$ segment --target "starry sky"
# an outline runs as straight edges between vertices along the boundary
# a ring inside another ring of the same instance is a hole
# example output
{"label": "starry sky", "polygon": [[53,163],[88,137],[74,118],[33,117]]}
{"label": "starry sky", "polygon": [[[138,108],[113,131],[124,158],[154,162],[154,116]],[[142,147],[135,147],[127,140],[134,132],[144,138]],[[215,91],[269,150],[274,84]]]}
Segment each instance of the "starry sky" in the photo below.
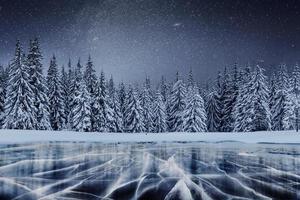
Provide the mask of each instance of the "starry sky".
{"label": "starry sky", "polygon": [[107,75],[112,74],[117,81],[141,81],[148,75],[155,81],[159,80],[161,75],[165,74],[169,79],[173,79],[177,70],[185,76],[191,68],[197,81],[206,81],[215,76],[218,71],[237,62],[242,66],[249,62],[253,64],[258,62],[270,70],[283,61],[291,66],[300,59],[300,1],[294,0],[228,0],[224,1],[216,0],[60,0],[0,0],[0,63],[6,65],[13,57],[16,39],[20,39],[27,51],[29,38],[39,37],[44,58],[43,63],[48,68],[50,56],[54,53],[57,58],[59,65],[66,65],[69,57],[74,65],[79,57],[84,65],[90,53],[98,73],[103,69]]}

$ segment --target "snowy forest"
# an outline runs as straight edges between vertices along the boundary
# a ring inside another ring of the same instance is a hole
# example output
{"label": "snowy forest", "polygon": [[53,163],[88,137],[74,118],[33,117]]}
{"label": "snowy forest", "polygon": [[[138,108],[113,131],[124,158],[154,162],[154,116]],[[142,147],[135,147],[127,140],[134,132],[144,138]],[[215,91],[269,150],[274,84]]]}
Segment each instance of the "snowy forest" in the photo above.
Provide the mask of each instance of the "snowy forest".
{"label": "snowy forest", "polygon": [[[24,51],[21,44],[17,40],[14,58],[9,65],[0,69],[0,109],[1,117],[0,121],[2,129],[51,130],[67,130],[87,132],[154,132],[235,132],[292,130],[297,129],[298,119],[300,84],[300,67],[296,64],[290,74],[285,64],[280,64],[277,72],[268,77],[265,73],[263,68],[258,65],[241,67],[236,64],[219,73],[211,86],[202,86],[194,81],[192,71],[185,77],[178,73],[174,76],[174,80],[169,82],[163,76],[159,84],[152,85],[148,76],[142,85],[121,83],[116,86],[112,76],[106,78],[103,70],[98,78],[91,56],[84,65],[80,59],[73,67],[70,60],[67,68],[58,66],[54,54],[48,67],[42,65],[42,55],[38,39],[30,40],[28,53]],[[43,74],[44,70],[47,74]]]}

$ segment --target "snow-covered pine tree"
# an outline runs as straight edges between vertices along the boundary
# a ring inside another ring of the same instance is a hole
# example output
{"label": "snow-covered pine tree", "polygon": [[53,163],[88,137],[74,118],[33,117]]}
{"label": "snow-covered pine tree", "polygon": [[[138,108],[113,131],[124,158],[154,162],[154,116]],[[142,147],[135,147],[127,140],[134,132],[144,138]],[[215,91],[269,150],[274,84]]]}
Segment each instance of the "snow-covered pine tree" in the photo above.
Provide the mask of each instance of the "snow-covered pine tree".
{"label": "snow-covered pine tree", "polygon": [[167,100],[168,90],[168,86],[167,86],[165,77],[163,76],[162,75],[159,87],[160,89],[163,100],[165,103]]}
{"label": "snow-covered pine tree", "polygon": [[153,120],[152,111],[152,103],[153,99],[152,97],[150,81],[149,77],[146,77],[146,80],[142,89],[140,96],[140,103],[142,108],[143,114],[143,121],[145,128],[145,132],[152,132],[153,130],[153,125],[152,118]]}
{"label": "snow-covered pine tree", "polygon": [[199,90],[196,86],[191,85],[188,91],[186,107],[184,111],[184,122],[183,124],[185,133],[186,132],[205,132],[207,131],[207,127],[206,122],[207,118],[203,100],[201,96],[199,94]]}
{"label": "snow-covered pine tree", "polygon": [[69,100],[70,102],[69,91],[69,85],[68,75],[65,69],[64,64],[62,67],[60,78],[61,85],[62,91],[63,102],[64,114],[64,120],[65,124],[63,128],[64,129],[69,127],[68,117],[70,112],[70,108],[69,110],[70,105]]}
{"label": "snow-covered pine tree", "polygon": [[110,131],[113,132],[123,132],[123,123],[121,114],[120,109],[120,107],[116,91],[114,84],[113,78],[111,75],[108,86],[108,104],[109,106],[112,110],[112,119],[111,123],[112,125]]}
{"label": "snow-covered pine tree", "polygon": [[60,80],[60,76],[58,70],[56,60],[56,56],[55,58],[54,54],[50,62],[50,66],[48,70],[47,78],[48,92],[49,103],[50,123],[53,130],[61,130],[66,127],[65,126],[64,103],[63,92]]}
{"label": "snow-covered pine tree", "polygon": [[125,120],[125,127],[127,132],[134,133],[144,132],[145,130],[143,122],[143,115],[142,108],[140,104],[137,92],[133,90],[132,86],[129,86],[128,93],[126,101]]}
{"label": "snow-covered pine tree", "polygon": [[194,81],[192,69],[190,69],[187,82],[187,91],[192,90],[194,89],[195,83]]}
{"label": "snow-covered pine tree", "polygon": [[182,132],[183,130],[183,116],[186,104],[185,100],[186,96],[186,89],[184,84],[182,80],[179,79],[179,76],[177,72],[176,79],[177,80],[173,86],[172,91],[170,97],[169,103],[170,109],[170,114],[168,120],[170,131],[175,132]]}
{"label": "snow-covered pine tree", "polygon": [[25,63],[25,57],[22,53],[22,49],[19,40],[16,44],[15,56],[9,68],[9,78],[7,92],[5,102],[5,117],[3,125],[3,128],[8,129],[31,129],[29,130],[35,129],[36,123],[37,123],[36,119],[34,115],[35,112],[33,92],[30,86],[29,79],[28,69]]}
{"label": "snow-covered pine tree", "polygon": [[271,109],[271,115],[272,113],[271,120],[273,125],[272,128],[274,130],[288,130],[292,128],[293,124],[293,106],[290,93],[291,89],[290,88],[290,84],[287,69],[285,64],[281,64],[278,72],[276,82],[277,89],[274,96],[274,100],[273,105]]}
{"label": "snow-covered pine tree", "polygon": [[210,132],[218,132],[220,127],[221,119],[221,110],[219,100],[219,96],[217,91],[212,91],[211,93],[207,95],[207,102],[206,106],[207,120],[206,125],[207,123],[207,130]]}
{"label": "snow-covered pine tree", "polygon": [[82,70],[82,66],[80,62],[80,60],[79,58],[75,69],[75,70],[69,69],[69,77],[72,82],[72,84],[70,90],[71,96],[70,100],[71,100],[70,106],[69,121],[68,119],[69,123],[70,129],[75,130],[76,130],[75,123],[75,109],[76,107],[80,107],[81,102],[80,101],[80,97],[82,93],[82,90],[81,92],[83,85],[82,86],[83,77]]}
{"label": "snow-covered pine tree", "polygon": [[[96,119],[95,115],[96,117],[99,112],[99,106],[97,101],[95,100],[97,99],[96,94],[98,85],[96,73],[91,57],[90,55],[88,58],[88,62],[87,62],[85,71],[83,77],[86,83],[87,89],[90,94],[91,100],[91,106],[90,104],[91,110],[91,121],[92,127],[95,127]],[[95,129],[93,128],[92,128],[93,130]]]}
{"label": "snow-covered pine tree", "polygon": [[239,93],[237,100],[237,103],[234,109],[235,117],[235,124],[234,131],[246,132],[249,131],[263,131],[271,129],[270,114],[268,96],[269,98],[269,92],[266,81],[266,77],[263,73],[263,69],[257,65],[254,72],[252,74],[250,81],[240,88]]}
{"label": "snow-covered pine tree", "polygon": [[166,120],[167,120],[165,103],[163,99],[163,97],[159,90],[158,92],[157,90],[153,105],[153,116],[152,114],[153,120],[152,118],[153,126],[153,132],[157,133],[162,132],[166,132],[167,130],[167,125]]}
{"label": "snow-covered pine tree", "polygon": [[234,120],[233,109],[236,103],[236,101],[238,93],[238,81],[239,83],[238,76],[238,72],[237,65],[235,64],[233,73],[231,76],[225,69],[224,74],[223,93],[223,98],[224,102],[223,102],[222,121],[222,131],[226,132],[230,132],[233,130],[234,124]]}
{"label": "snow-covered pine tree", "polygon": [[98,131],[103,132],[108,131],[112,131],[114,126],[113,119],[113,111],[109,105],[108,102],[108,97],[107,93],[105,76],[103,71],[101,71],[99,82],[99,90],[96,99],[97,102],[98,100],[99,108],[99,112],[98,112],[96,117],[97,119],[95,126]]}
{"label": "snow-covered pine tree", "polygon": [[300,100],[300,68],[297,62],[296,65],[294,67],[290,81],[291,91],[291,96],[293,111],[293,118],[294,116],[293,125],[295,129],[297,125],[297,121],[296,118],[299,118]]}
{"label": "snow-covered pine tree", "polygon": [[33,39],[35,40],[30,40],[29,51],[28,55],[27,56],[27,62],[26,62],[29,70],[30,84],[33,92],[34,98],[34,104],[36,112],[37,113],[33,113],[36,118],[37,123],[35,128],[38,130],[47,130],[51,129],[49,110],[47,92],[46,80],[43,75],[42,56],[39,45],[39,42],[37,38]]}
{"label": "snow-covered pine tree", "polygon": [[273,121],[273,115],[276,107],[277,101],[277,95],[276,95],[278,87],[277,89],[277,77],[275,73],[273,73],[270,78],[269,85],[270,92],[269,93],[269,105],[271,116],[271,129],[274,130],[275,125],[276,127],[276,123],[277,122]]}
{"label": "snow-covered pine tree", "polygon": [[7,72],[5,68],[1,65],[0,66],[0,127],[2,127],[5,114],[5,100],[7,84],[7,75],[9,75],[5,72]]}
{"label": "snow-covered pine tree", "polygon": [[91,121],[91,110],[90,105],[91,105],[90,101],[91,99],[90,94],[87,89],[86,82],[82,79],[81,79],[78,85],[79,85],[79,90],[75,92],[77,93],[75,94],[79,94],[74,96],[74,102],[77,102],[73,105],[72,112],[72,116],[73,116],[72,120],[73,130],[83,132],[87,132],[92,130]]}
{"label": "snow-covered pine tree", "polygon": [[121,129],[125,130],[126,124],[125,125],[125,120],[126,104],[127,106],[126,99],[127,99],[126,94],[126,90],[125,86],[123,82],[122,81],[119,85],[117,93],[118,93],[118,99],[120,110],[121,115],[123,124],[123,128]]}
{"label": "snow-covered pine tree", "polygon": [[97,80],[96,71],[95,71],[93,63],[91,59],[91,56],[88,57],[88,63],[87,61],[86,68],[84,74],[84,80],[85,80],[88,91],[89,92],[92,94],[93,94],[95,89],[96,89],[97,84]]}

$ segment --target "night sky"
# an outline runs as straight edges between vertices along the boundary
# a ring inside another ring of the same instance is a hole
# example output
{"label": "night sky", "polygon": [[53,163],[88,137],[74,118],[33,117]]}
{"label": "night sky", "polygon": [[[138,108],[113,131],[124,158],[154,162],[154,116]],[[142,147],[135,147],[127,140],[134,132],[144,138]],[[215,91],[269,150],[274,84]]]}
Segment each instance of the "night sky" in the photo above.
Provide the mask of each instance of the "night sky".
{"label": "night sky", "polygon": [[111,73],[118,82],[122,80],[133,82],[143,80],[147,74],[155,81],[159,80],[162,74],[166,74],[169,79],[174,78],[177,70],[184,75],[192,68],[198,81],[205,81],[216,74],[218,70],[223,70],[223,66],[229,66],[236,62],[244,66],[248,61],[254,65],[257,61],[269,69],[282,62],[292,65],[300,59],[300,1],[278,0],[186,0],[50,0],[0,0],[0,63],[6,65],[13,56],[16,39],[20,39],[26,51],[28,47],[28,40],[36,36],[40,39],[44,60],[45,68],[48,68],[50,56],[54,53],[58,60],[59,65],[66,65],[70,56],[74,65],[80,57],[84,65],[90,53],[98,73],[102,68],[109,77]]}

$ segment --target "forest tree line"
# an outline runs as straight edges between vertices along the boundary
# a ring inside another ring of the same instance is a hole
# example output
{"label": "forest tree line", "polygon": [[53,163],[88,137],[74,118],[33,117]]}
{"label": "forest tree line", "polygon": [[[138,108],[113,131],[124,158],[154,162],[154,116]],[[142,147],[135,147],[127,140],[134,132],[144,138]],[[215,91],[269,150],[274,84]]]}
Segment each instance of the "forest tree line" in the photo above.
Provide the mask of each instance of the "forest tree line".
{"label": "forest tree line", "polygon": [[286,65],[280,64],[278,71],[268,78],[264,73],[264,69],[258,65],[241,68],[236,64],[218,75],[212,87],[201,87],[194,80],[191,70],[186,81],[177,73],[174,81],[168,83],[164,76],[156,87],[152,87],[149,76],[141,86],[122,83],[115,85],[112,75],[108,80],[102,71],[98,78],[91,56],[84,66],[79,59],[74,67],[69,60],[68,67],[58,67],[55,55],[51,59],[46,76],[43,75],[42,55],[38,39],[30,40],[29,49],[25,54],[19,41],[17,41],[14,58],[7,67],[0,66],[0,121],[2,129],[51,130],[69,130],[89,132],[204,132],[239,132],[273,130],[275,131],[296,129],[298,124],[299,97],[300,91],[300,67],[296,64],[292,73],[288,73]]}

